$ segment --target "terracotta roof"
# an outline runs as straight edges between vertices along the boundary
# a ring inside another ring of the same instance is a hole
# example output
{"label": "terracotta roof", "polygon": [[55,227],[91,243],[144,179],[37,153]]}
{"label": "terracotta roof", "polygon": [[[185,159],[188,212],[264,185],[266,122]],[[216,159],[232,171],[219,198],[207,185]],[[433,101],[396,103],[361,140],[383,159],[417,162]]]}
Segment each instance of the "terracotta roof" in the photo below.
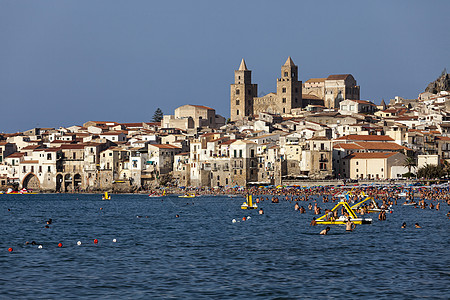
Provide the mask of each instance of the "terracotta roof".
{"label": "terracotta roof", "polygon": [[393,142],[394,141],[391,137],[383,135],[346,135],[348,136],[343,136],[336,139],[334,139],[338,141],[341,140],[345,140],[364,141],[391,141]]}
{"label": "terracotta roof", "polygon": [[224,142],[220,145],[227,145],[231,144],[237,140],[235,139],[231,139],[229,140]]}
{"label": "terracotta roof", "polygon": [[444,136],[437,136],[436,139],[439,140],[446,141],[450,141],[450,137]]}
{"label": "terracotta roof", "polygon": [[312,78],[308,79],[305,83],[316,82],[323,82],[327,79],[325,78]]}
{"label": "terracotta roof", "polygon": [[11,154],[6,158],[19,158],[24,156],[25,155],[24,153],[16,152]]}
{"label": "terracotta roof", "polygon": [[328,141],[331,140],[326,137],[322,136],[314,136],[316,137],[312,137],[312,138],[308,140],[324,140]]}
{"label": "terracotta roof", "polygon": [[388,158],[392,156],[397,154],[399,152],[376,152],[374,153],[353,153],[345,157],[344,159],[381,159]]}
{"label": "terracotta roof", "polygon": [[338,74],[336,75],[329,75],[326,80],[344,80],[349,76],[351,75],[349,74]]}
{"label": "terracotta roof", "polygon": [[153,146],[161,149],[182,149],[178,147],[170,144],[149,144],[149,146]]}
{"label": "terracotta roof", "polygon": [[364,148],[364,149],[373,150],[412,150],[408,148],[400,145],[396,143],[375,142],[374,142],[357,142],[356,144]]}
{"label": "terracotta roof", "polygon": [[25,164],[23,163],[30,164],[36,164],[40,162],[37,160],[25,160],[27,161],[22,161],[21,164]]}
{"label": "terracotta roof", "polygon": [[109,131],[111,132],[106,132],[98,134],[101,136],[102,135],[116,135],[123,134],[127,134],[127,131]]}
{"label": "terracotta roof", "polygon": [[333,146],[334,149],[341,148],[341,149],[350,150],[363,150],[364,148],[354,143],[340,143],[342,144],[337,144]]}
{"label": "terracotta roof", "polygon": [[70,144],[66,145],[62,145],[61,144],[60,149],[64,150],[77,149],[84,149],[85,147],[85,145],[83,144]]}
{"label": "terracotta roof", "polygon": [[41,147],[40,145],[30,145],[28,146],[27,146],[21,149],[22,150],[34,150]]}
{"label": "terracotta roof", "polygon": [[212,108],[200,105],[190,105],[192,106],[203,109],[211,110],[215,110],[213,109]]}
{"label": "terracotta roof", "polygon": [[124,125],[126,127],[143,127],[143,123],[141,122],[137,123],[121,123],[117,125]]}

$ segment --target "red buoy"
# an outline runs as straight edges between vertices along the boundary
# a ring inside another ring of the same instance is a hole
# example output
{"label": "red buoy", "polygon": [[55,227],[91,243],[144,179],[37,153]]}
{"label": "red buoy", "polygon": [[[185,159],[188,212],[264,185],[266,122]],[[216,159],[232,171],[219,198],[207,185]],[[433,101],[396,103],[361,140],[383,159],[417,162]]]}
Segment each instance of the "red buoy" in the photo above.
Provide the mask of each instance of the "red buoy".
{"label": "red buoy", "polygon": [[11,248],[8,248],[9,253],[10,252],[13,252],[13,248],[9,247]]}
{"label": "red buoy", "polygon": [[98,242],[98,240],[96,239],[94,239],[94,243],[97,244]]}
{"label": "red buoy", "polygon": [[62,247],[62,243],[58,243],[58,247]]}

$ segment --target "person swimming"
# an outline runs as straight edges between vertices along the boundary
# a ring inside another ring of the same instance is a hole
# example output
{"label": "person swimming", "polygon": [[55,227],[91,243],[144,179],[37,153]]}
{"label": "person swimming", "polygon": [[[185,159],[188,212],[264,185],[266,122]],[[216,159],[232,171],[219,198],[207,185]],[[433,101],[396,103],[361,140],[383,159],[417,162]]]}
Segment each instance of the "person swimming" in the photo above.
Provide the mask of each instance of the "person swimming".
{"label": "person swimming", "polygon": [[328,231],[330,231],[330,227],[327,227],[318,234],[323,235],[327,235]]}
{"label": "person swimming", "polygon": [[259,213],[261,216],[262,214],[263,216],[264,212],[262,208],[260,208]]}
{"label": "person swimming", "polygon": [[420,228],[422,227],[418,224],[420,223],[415,223],[415,228]]}
{"label": "person swimming", "polygon": [[317,225],[316,219],[314,216],[310,224],[310,226],[314,226]]}
{"label": "person swimming", "polygon": [[402,228],[406,228],[406,222],[403,222],[402,226],[400,227]]}

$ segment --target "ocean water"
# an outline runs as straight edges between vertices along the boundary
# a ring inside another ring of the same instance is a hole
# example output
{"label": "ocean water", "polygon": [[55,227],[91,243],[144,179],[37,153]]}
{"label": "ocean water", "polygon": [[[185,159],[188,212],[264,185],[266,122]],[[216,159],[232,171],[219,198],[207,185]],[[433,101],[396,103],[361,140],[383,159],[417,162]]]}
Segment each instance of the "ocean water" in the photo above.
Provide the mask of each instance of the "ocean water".
{"label": "ocean water", "polygon": [[[314,212],[308,210],[303,216],[294,210],[294,204],[283,200],[276,204],[266,201],[260,203],[266,214],[239,209],[244,198],[230,198],[223,196],[205,196],[189,199],[172,196],[161,198],[150,198],[145,195],[112,195],[112,201],[101,201],[101,195],[0,195],[0,299],[172,299],[342,299],[450,299],[450,221],[445,215],[450,209],[449,205],[441,204],[441,211],[417,209],[398,205],[385,221],[374,220],[373,225],[359,225],[354,232],[348,233],[342,226],[333,226],[327,237],[318,234],[324,226],[309,227]],[[250,216],[249,221],[232,223],[232,219],[241,220],[245,216]],[[45,228],[45,221],[50,218],[54,220],[49,229]],[[25,245],[26,241],[35,241],[43,246]],[[318,203],[323,208],[331,208],[333,203]],[[400,229],[402,222],[407,222],[407,229]],[[413,228],[416,222],[420,223],[421,229]],[[307,203],[300,202],[306,209]],[[7,252],[10,246],[14,252]]]}

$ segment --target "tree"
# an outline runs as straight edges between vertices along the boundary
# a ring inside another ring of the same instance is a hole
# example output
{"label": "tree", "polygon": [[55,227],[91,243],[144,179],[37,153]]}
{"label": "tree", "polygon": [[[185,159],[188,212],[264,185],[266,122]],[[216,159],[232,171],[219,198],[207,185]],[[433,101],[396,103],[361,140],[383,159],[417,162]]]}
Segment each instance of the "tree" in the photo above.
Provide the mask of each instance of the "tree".
{"label": "tree", "polygon": [[411,168],[415,166],[416,166],[416,162],[414,158],[412,157],[406,157],[403,163],[403,166],[408,168],[408,173],[411,173]]}
{"label": "tree", "polygon": [[161,122],[161,121],[163,118],[163,113],[161,109],[159,108],[158,107],[154,113],[152,120],[152,122]]}
{"label": "tree", "polygon": [[426,164],[426,165],[418,169],[417,173],[417,177],[422,178],[431,179],[438,178],[442,177],[445,173],[445,172],[441,166],[433,165]]}

